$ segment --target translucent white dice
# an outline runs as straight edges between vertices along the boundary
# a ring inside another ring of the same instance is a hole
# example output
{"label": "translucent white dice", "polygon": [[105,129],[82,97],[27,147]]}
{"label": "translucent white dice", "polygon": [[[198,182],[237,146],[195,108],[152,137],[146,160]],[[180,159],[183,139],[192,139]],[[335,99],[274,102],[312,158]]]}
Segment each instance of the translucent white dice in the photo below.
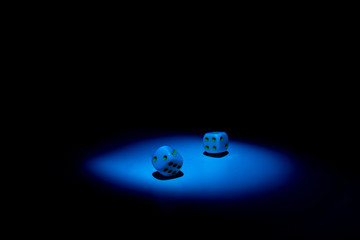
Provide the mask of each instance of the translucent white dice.
{"label": "translucent white dice", "polygon": [[152,163],[154,167],[158,172],[164,176],[168,177],[175,176],[179,171],[183,164],[183,159],[181,155],[174,149],[171,147],[167,146],[163,146],[159,148],[158,148],[152,157]]}
{"label": "translucent white dice", "polygon": [[205,152],[212,154],[215,154],[227,152],[229,146],[228,135],[224,132],[209,132],[205,134],[203,138],[203,143],[205,150]]}

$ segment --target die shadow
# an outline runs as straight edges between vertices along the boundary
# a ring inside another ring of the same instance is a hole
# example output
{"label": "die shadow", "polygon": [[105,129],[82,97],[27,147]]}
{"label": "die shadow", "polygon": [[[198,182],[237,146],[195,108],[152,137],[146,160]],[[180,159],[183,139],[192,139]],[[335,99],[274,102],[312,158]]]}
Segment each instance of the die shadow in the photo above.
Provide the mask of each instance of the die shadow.
{"label": "die shadow", "polygon": [[227,151],[220,153],[209,153],[205,151],[202,153],[206,156],[217,158],[220,158],[225,156],[229,154],[229,152]]}
{"label": "die shadow", "polygon": [[153,177],[159,180],[169,180],[181,177],[185,174],[181,171],[180,171],[176,174],[173,176],[168,177],[164,176],[157,171],[152,173]]}

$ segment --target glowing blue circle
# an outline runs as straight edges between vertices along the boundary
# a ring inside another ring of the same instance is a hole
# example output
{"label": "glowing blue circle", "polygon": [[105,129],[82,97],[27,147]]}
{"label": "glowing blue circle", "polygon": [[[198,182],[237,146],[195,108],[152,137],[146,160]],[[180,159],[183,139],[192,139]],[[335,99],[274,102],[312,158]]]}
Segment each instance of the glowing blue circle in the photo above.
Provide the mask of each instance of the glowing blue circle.
{"label": "glowing blue circle", "polygon": [[[87,170],[93,175],[108,183],[133,192],[159,198],[187,199],[191,200],[198,199],[217,200],[247,197],[256,194],[272,191],[283,187],[291,180],[294,169],[294,161],[289,155],[270,149],[229,139],[229,154],[221,158],[214,158],[203,155],[203,150],[202,136],[192,135],[177,135],[175,136],[159,137],[135,142],[112,152],[89,159],[86,163]],[[156,171],[152,165],[152,155],[156,149],[165,144],[176,149],[183,157],[184,163],[181,169],[183,176],[169,180],[158,180],[152,174]]]}

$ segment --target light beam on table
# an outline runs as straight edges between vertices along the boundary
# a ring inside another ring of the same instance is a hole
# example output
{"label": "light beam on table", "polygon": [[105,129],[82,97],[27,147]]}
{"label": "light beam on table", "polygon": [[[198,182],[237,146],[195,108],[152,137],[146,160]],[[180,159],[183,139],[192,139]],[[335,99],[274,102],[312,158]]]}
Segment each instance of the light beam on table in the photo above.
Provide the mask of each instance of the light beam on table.
{"label": "light beam on table", "polygon": [[[173,135],[168,136],[149,138],[129,144],[104,154],[92,157],[85,162],[85,167],[89,174],[103,182],[119,188],[119,191],[123,191],[166,199],[189,200],[220,200],[237,199],[270,192],[286,186],[291,182],[297,164],[292,157],[284,152],[277,150],[239,141],[230,137],[229,144],[229,154],[221,158],[212,158],[203,154],[202,136],[194,135]],[[158,180],[152,175],[156,171],[151,164],[152,155],[159,147],[164,145],[171,146],[183,156],[184,162],[181,170],[184,174],[180,177],[168,180]]]}

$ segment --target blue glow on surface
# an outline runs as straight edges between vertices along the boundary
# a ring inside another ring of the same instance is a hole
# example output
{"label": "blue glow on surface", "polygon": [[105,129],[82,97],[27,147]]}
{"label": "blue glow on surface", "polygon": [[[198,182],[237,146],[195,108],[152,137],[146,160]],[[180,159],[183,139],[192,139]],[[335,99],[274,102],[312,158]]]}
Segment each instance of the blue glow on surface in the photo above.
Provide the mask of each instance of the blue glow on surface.
{"label": "blue glow on surface", "polygon": [[[195,135],[175,135],[177,136],[158,137],[135,142],[108,153],[94,157],[86,161],[86,168],[90,174],[109,184],[134,192],[158,198],[191,199],[208,199],[216,200],[240,198],[276,190],[286,185],[291,180],[295,165],[293,159],[287,154],[263,147],[229,139],[229,154],[221,158],[214,158],[203,155],[204,150],[201,136]],[[181,170],[184,175],[178,178],[167,180],[156,179],[152,174],[156,171],[152,165],[152,155],[159,147],[165,145],[173,147],[182,155],[184,162]]]}

